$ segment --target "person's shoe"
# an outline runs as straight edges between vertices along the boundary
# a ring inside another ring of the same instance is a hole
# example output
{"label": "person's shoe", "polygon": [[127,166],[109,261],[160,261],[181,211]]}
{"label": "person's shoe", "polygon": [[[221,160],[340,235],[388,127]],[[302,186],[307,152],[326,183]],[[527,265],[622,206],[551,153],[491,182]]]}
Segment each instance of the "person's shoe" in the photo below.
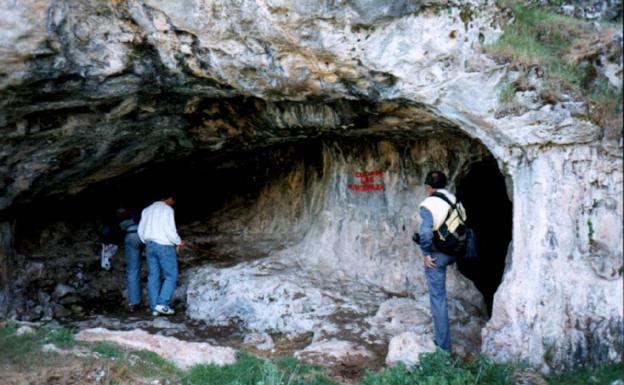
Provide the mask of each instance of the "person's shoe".
{"label": "person's shoe", "polygon": [[127,307],[127,312],[130,313],[134,313],[138,311],[139,309],[139,304],[129,304]]}
{"label": "person's shoe", "polygon": [[156,305],[154,310],[155,310],[156,313],[164,315],[172,315],[176,312],[168,306],[166,305]]}

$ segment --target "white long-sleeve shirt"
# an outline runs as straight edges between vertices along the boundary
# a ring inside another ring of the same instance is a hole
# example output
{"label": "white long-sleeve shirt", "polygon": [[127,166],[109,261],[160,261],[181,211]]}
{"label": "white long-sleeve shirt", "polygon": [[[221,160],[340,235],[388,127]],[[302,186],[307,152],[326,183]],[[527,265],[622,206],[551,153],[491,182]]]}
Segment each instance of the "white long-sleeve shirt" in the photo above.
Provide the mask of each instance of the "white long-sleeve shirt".
{"label": "white long-sleeve shirt", "polygon": [[142,211],[141,219],[139,223],[137,232],[142,242],[152,241],[159,244],[166,245],[179,245],[181,241],[176,229],[174,215],[174,210],[168,205],[161,201],[156,201]]}

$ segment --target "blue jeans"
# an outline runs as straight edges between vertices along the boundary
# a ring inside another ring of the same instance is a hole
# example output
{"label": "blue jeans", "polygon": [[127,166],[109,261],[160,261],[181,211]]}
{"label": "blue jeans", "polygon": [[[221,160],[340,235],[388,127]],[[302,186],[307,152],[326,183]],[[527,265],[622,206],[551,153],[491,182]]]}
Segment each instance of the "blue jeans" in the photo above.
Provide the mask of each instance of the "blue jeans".
{"label": "blue jeans", "polygon": [[455,257],[450,256],[439,252],[430,252],[431,257],[435,259],[436,268],[429,268],[425,266],[425,273],[429,290],[432,315],[434,323],[434,339],[436,346],[441,348],[450,352],[450,331],[447,304],[446,287],[446,267],[455,262]]}
{"label": "blue jeans", "polygon": [[142,295],[141,290],[141,259],[140,250],[141,242],[137,233],[130,233],[126,235],[124,245],[124,254],[126,262],[127,287],[128,293],[128,303],[132,305],[140,304]]}
{"label": "blue jeans", "polygon": [[[156,305],[168,305],[175,290],[178,273],[178,269],[175,246],[171,245],[162,245],[148,240],[146,247],[146,253],[148,269],[148,290],[150,307],[153,311]],[[161,271],[164,278],[161,284]]]}

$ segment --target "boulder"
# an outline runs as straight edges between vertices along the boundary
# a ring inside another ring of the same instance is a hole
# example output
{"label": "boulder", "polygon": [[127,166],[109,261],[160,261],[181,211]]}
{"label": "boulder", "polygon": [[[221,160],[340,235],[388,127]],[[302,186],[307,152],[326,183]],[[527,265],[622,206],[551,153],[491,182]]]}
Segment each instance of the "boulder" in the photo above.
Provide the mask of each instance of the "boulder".
{"label": "boulder", "polygon": [[333,367],[340,365],[342,366],[367,367],[361,362],[375,362],[377,358],[374,353],[363,346],[353,342],[333,339],[314,342],[302,350],[296,352],[295,357],[302,361],[307,363]]}
{"label": "boulder", "polygon": [[412,368],[419,364],[421,353],[429,353],[437,351],[434,343],[432,334],[425,334],[412,332],[408,331],[395,336],[391,339],[388,348],[388,353],[385,360],[386,365],[392,366],[399,362],[403,362],[408,368]]}

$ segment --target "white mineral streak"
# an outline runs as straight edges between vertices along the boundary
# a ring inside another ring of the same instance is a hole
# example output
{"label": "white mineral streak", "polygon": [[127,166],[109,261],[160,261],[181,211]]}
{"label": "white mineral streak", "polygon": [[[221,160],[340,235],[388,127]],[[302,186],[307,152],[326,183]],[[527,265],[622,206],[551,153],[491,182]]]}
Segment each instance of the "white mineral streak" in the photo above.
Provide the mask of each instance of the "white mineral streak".
{"label": "white mineral streak", "polygon": [[[338,148],[325,148],[323,177],[308,184],[313,189],[301,191],[304,169],[296,168],[285,180],[266,187],[263,193],[247,211],[250,217],[233,215],[226,210],[212,218],[215,226],[246,236],[262,233],[293,240],[288,247],[262,260],[242,263],[230,268],[201,267],[191,272],[187,293],[187,315],[217,325],[240,324],[253,332],[276,331],[292,336],[312,332],[315,343],[339,338],[346,333],[366,343],[387,343],[393,336],[409,331],[417,332],[432,341],[433,335],[428,296],[420,252],[411,240],[411,233],[419,227],[418,206],[424,195],[423,177],[414,171],[417,166],[440,164],[452,154],[460,161],[449,172],[453,178],[481,151],[465,141],[449,139],[445,144],[432,140],[426,140],[406,149],[397,148],[388,143],[381,143],[374,150],[364,147],[350,159]],[[455,341],[470,350],[478,349],[480,331],[484,324],[484,306],[482,297],[471,283],[453,266],[448,271],[449,310]],[[368,192],[354,191],[348,188],[349,183],[357,183],[354,174],[363,169],[381,169],[385,172],[376,181],[384,183],[385,190]],[[384,292],[408,293],[415,298],[386,300]],[[390,352],[393,362],[399,360],[407,350],[403,349],[398,352]],[[352,314],[351,320],[336,321],[335,314]],[[309,361],[318,355],[306,354]],[[318,358],[318,364],[331,358]],[[411,352],[405,359],[415,360]]]}
{"label": "white mineral streak", "polygon": [[102,328],[84,329],[75,336],[76,340],[81,341],[108,341],[116,343],[126,348],[141,350],[149,350],[174,363],[181,368],[186,369],[198,364],[206,364],[210,363],[222,365],[235,362],[235,350],[225,347],[216,347],[206,343],[180,341],[177,338],[154,335],[140,329],[125,331],[115,331]]}
{"label": "white mineral streak", "polygon": [[348,341],[344,341],[333,339],[312,343],[304,349],[296,353],[295,357],[305,362],[326,365],[335,365],[336,363],[347,362],[354,359],[358,360],[374,360],[375,355],[364,347]]}

